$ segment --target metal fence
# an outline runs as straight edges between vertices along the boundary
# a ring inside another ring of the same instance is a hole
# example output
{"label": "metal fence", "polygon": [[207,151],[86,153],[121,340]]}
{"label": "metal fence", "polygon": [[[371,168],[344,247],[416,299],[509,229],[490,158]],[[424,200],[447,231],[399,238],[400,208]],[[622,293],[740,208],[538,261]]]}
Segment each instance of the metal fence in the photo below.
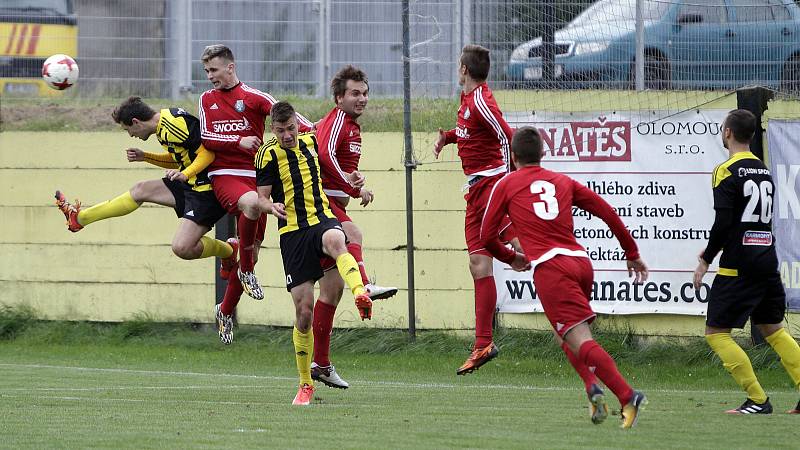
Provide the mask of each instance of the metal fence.
{"label": "metal fence", "polygon": [[[784,92],[797,92],[800,80],[800,8],[789,0],[546,0],[535,2],[512,0],[423,0],[410,2],[412,85],[415,95],[450,96],[457,93],[456,63],[461,46],[475,42],[491,49],[493,65],[490,77],[496,88],[596,89],[636,89],[637,59],[641,89],[733,90],[746,85],[763,85]],[[205,45],[223,42],[235,51],[240,78],[256,87],[273,92],[317,96],[327,96],[329,78],[339,67],[351,63],[362,67],[370,74],[372,95],[399,96],[402,92],[401,20],[400,2],[392,0],[95,0],[73,0],[78,26],[78,61],[81,67],[80,96],[120,96],[136,94],[152,97],[175,97],[208,89],[199,57]],[[14,36],[0,36],[11,49]]]}

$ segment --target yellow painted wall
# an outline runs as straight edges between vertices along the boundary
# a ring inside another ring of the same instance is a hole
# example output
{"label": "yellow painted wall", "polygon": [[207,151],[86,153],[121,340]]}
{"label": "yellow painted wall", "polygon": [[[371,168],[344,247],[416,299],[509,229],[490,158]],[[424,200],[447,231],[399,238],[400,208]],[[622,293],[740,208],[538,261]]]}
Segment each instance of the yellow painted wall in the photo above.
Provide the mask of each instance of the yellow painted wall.
{"label": "yellow painted wall", "polygon": [[[61,214],[54,205],[53,193],[57,188],[89,205],[117,196],[138,180],[159,178],[163,170],[142,164],[126,163],[123,149],[134,145],[153,152],[160,150],[155,140],[143,144],[121,132],[79,133],[0,132],[0,304],[30,304],[48,319],[121,321],[143,313],[159,320],[188,320],[206,322],[213,321],[214,286],[213,260],[183,261],[171,254],[169,245],[177,220],[170,209],[148,205],[128,216],[95,223],[75,235],[67,231]],[[444,162],[421,165],[414,174],[417,311],[416,325],[420,328],[470,329],[474,325],[472,282],[468,273],[463,230],[463,176],[452,145],[443,155]],[[365,129],[362,166],[376,194],[376,202],[365,209],[353,205],[351,215],[365,233],[365,264],[380,284],[402,286],[400,294],[391,300],[376,302],[373,322],[361,323],[347,294],[337,316],[336,326],[406,327],[407,321],[405,230],[405,173],[401,163],[402,139],[401,133],[371,133]],[[290,298],[283,287],[283,274],[276,240],[275,223],[270,221],[257,272],[266,290],[266,300],[260,303],[244,296],[238,310],[241,323],[291,325],[294,316]],[[600,110],[621,99],[618,93],[566,93],[558,97],[546,91],[511,95],[502,92],[497,95],[504,110],[518,110],[520,105],[537,105],[538,109]],[[648,334],[699,335],[703,328],[703,317],[650,315],[607,318],[606,322]],[[708,94],[676,93],[673,97],[652,94],[627,97],[618,109],[640,109],[649,103],[674,109],[691,101],[711,101],[708,108],[735,108],[735,98]],[[503,326],[540,329],[549,328],[542,314],[505,314],[501,319]],[[418,133],[414,138],[416,153],[424,160],[435,135]]]}

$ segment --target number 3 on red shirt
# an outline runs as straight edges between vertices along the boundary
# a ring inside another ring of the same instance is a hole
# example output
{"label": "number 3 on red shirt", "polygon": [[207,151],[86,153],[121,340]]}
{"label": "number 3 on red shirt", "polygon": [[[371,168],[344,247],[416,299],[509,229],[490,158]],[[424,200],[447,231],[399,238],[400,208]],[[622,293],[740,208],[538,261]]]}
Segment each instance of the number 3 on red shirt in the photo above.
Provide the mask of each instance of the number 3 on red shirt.
{"label": "number 3 on red shirt", "polygon": [[555,187],[551,182],[540,180],[536,180],[530,186],[530,190],[532,194],[539,194],[539,201],[533,202],[533,210],[537,216],[544,220],[553,220],[558,216],[559,208],[557,200],[555,196]]}

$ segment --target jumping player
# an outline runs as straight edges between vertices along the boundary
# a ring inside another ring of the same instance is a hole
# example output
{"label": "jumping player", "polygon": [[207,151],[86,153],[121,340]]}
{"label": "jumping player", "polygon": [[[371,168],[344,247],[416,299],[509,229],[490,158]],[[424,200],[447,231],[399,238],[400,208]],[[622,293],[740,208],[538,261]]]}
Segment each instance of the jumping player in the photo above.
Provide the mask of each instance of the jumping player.
{"label": "jumping player", "polygon": [[492,323],[496,305],[496,290],[492,267],[492,259],[479,237],[481,222],[489,195],[495,183],[510,170],[508,152],[513,131],[506,122],[486,82],[490,67],[489,49],[476,45],[466,45],[460,55],[459,82],[463,89],[456,128],[446,132],[440,129],[438,138],[434,145],[434,154],[437,158],[445,145],[457,142],[458,152],[467,180],[465,234],[469,258],[469,268],[474,282],[476,327],[475,332],[476,337],[472,352],[464,364],[456,370],[459,375],[470,373],[495,357],[499,351],[492,340]]}

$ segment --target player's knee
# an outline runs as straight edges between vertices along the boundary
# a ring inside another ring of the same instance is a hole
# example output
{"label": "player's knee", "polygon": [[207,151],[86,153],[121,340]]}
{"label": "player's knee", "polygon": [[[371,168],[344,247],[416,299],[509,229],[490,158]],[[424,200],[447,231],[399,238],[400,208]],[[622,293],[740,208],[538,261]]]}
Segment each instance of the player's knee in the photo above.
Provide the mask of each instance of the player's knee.
{"label": "player's knee", "polygon": [[246,217],[252,220],[257,220],[261,213],[259,206],[258,199],[258,195],[254,192],[248,192],[240,197],[237,203],[238,207]]}
{"label": "player's knee", "polygon": [[147,193],[146,185],[144,181],[140,181],[131,186],[130,193],[133,200],[139,203],[146,201]]}
{"label": "player's knee", "polygon": [[470,255],[469,267],[472,275],[473,279],[478,279],[493,275],[492,266],[492,261],[489,257],[482,255]]}
{"label": "player's knee", "polygon": [[312,320],[313,310],[311,306],[304,303],[297,306],[296,311],[296,327],[299,331],[304,332],[311,328]]}
{"label": "player's knee", "polygon": [[199,252],[197,250],[196,245],[189,244],[185,242],[177,241],[178,242],[173,242],[171,247],[174,254],[180,258],[186,260],[196,259],[199,255]]}
{"label": "player's knee", "polygon": [[363,235],[360,229],[351,222],[347,222],[342,224],[346,235],[349,242],[352,242],[360,244],[363,242]]}

